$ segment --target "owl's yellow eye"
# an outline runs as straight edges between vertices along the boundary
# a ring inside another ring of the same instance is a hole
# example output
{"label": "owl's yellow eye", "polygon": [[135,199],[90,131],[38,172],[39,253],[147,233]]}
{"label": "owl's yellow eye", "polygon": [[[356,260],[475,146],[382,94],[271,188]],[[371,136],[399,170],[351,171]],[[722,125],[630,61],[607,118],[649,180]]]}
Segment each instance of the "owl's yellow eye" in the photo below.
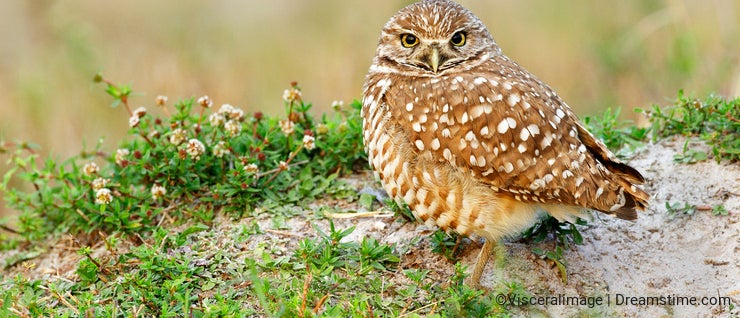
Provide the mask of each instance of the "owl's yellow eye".
{"label": "owl's yellow eye", "polygon": [[450,42],[453,46],[457,46],[459,47],[465,45],[466,41],[466,37],[465,33],[461,32],[457,32],[451,37]]}
{"label": "owl's yellow eye", "polygon": [[410,48],[415,46],[419,43],[419,39],[415,36],[411,34],[403,34],[401,37],[401,41],[403,46],[407,48]]}

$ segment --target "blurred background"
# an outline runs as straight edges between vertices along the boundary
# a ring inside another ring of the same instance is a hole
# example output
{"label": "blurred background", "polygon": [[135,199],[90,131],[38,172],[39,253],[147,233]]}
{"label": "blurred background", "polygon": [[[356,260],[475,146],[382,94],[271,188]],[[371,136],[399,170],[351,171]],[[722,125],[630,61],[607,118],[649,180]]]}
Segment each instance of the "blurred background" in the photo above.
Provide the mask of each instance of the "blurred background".
{"label": "blurred background", "polygon": [[[280,0],[262,1],[211,0],[110,1],[0,0],[0,139],[8,141],[25,140],[41,145],[41,153],[60,159],[79,153],[85,144],[90,149],[101,137],[106,140],[104,148],[112,151],[128,130],[128,116],[123,108],[110,109],[111,100],[100,85],[91,83],[97,71],[113,82],[132,85],[139,94],[132,99],[131,107],[146,106],[153,112],[156,95],[167,95],[173,101],[208,94],[217,105],[229,103],[247,110],[278,114],[284,111],[281,94],[295,80],[303,89],[304,100],[314,102],[314,112],[328,111],[333,100],[348,102],[360,97],[362,83],[374,52],[381,27],[394,12],[413,1]],[[713,92],[729,96],[740,95],[740,3],[736,0],[575,0],[566,2],[546,0],[459,0],[483,20],[505,53],[549,84],[582,116],[598,114],[608,107],[622,107],[622,117],[635,119],[631,108],[670,103],[679,89],[701,96]],[[4,156],[0,161],[0,174],[6,170]]]}

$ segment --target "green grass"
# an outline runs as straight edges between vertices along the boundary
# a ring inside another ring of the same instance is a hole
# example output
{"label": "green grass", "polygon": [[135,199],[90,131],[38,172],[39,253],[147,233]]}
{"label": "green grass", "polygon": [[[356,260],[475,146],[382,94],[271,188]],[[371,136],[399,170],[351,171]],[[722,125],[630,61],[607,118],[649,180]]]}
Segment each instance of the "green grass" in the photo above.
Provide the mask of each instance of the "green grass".
{"label": "green grass", "polygon": [[[651,125],[651,131],[653,139],[663,138],[674,135],[680,135],[699,138],[711,146],[711,152],[705,155],[697,155],[695,151],[684,147],[684,155],[691,158],[688,163],[705,160],[710,154],[718,162],[725,159],[736,163],[740,158],[740,98],[726,99],[715,95],[711,95],[703,100],[688,96],[680,90],[678,97],[673,106],[665,108],[654,105],[649,109],[641,111],[649,118]],[[684,156],[676,159],[685,163]]]}
{"label": "green grass", "polygon": [[[401,245],[387,244],[368,237],[355,241],[345,239],[356,229],[351,226],[339,228],[311,203],[321,199],[351,201],[368,210],[373,206],[373,195],[361,195],[340,178],[367,167],[361,140],[361,120],[357,101],[316,118],[294,83],[285,93],[285,117],[246,114],[233,107],[214,108],[207,98],[188,99],[171,104],[160,98],[156,103],[165,116],[128,108],[134,91],[99,78],[116,106],[124,109],[131,124],[130,136],[109,153],[103,143],[63,161],[39,158],[36,147],[24,142],[2,142],[0,149],[12,166],[1,182],[6,203],[21,213],[14,228],[0,221],[3,231],[16,233],[2,236],[2,250],[18,250],[1,265],[17,270],[13,277],[0,277],[0,313],[33,317],[56,316],[109,316],[214,317],[265,316],[289,317],[328,316],[472,316],[514,316],[528,311],[526,306],[497,302],[497,297],[520,298],[529,294],[518,282],[499,282],[489,293],[465,286],[465,267],[457,262],[452,275],[443,277],[427,269],[404,268],[404,255],[422,239]],[[643,129],[618,120],[619,111],[608,111],[601,117],[584,119],[591,130],[613,150],[626,157],[643,143],[677,134],[701,138],[713,147],[705,158],[686,150],[679,161],[688,163],[709,159],[738,161],[739,101],[710,97],[702,102],[680,94],[675,105],[644,111],[652,125]],[[525,241],[555,240],[554,250],[533,250],[536,255],[554,262],[563,278],[567,280],[563,250],[583,241],[577,226],[549,218],[522,233]],[[66,238],[78,253],[72,278],[28,278],[23,273],[37,265],[34,260],[53,247],[46,242]],[[437,231],[428,239],[433,250],[455,262],[460,237]],[[312,230],[297,237],[279,237],[299,219],[313,224]],[[675,215],[693,213],[697,207],[676,203],[665,206]],[[390,204],[400,222],[413,219],[407,207]],[[224,228],[216,218],[244,221]],[[11,187],[11,179],[29,183],[29,189]],[[710,208],[715,216],[728,214],[722,205]]]}

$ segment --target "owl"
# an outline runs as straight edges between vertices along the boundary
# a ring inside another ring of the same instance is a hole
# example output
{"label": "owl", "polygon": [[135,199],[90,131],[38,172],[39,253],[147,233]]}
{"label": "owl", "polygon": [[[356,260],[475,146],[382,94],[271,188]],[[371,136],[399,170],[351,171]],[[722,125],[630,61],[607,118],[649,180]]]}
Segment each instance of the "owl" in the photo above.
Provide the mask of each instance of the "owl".
{"label": "owl", "polygon": [[502,238],[518,234],[536,221],[541,214],[548,213],[561,221],[574,219],[590,209],[628,220],[637,219],[636,211],[646,208],[649,195],[638,187],[646,180],[637,170],[621,162],[583,126],[568,105],[546,84],[503,54],[484,24],[472,13],[455,2],[444,0],[424,0],[401,9],[383,27],[374,59],[364,84],[362,101],[363,139],[369,162],[385,190],[394,201],[407,204],[417,219],[450,232],[486,239],[469,278],[469,285],[477,286],[494,246]]}

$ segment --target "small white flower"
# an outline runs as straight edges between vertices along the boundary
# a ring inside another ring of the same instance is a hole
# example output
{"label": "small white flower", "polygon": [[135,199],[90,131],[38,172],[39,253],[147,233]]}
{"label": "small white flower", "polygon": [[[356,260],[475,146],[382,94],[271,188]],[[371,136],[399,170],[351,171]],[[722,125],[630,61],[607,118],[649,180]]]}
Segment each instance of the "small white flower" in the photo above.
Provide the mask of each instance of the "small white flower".
{"label": "small white flower", "polygon": [[244,167],[245,171],[246,171],[250,173],[257,173],[259,170],[257,165],[253,163],[249,163],[251,164],[248,164]]}
{"label": "small white flower", "polygon": [[109,204],[112,200],[113,198],[111,190],[110,190],[106,188],[101,188],[96,191],[95,198],[95,203],[98,204],[105,205]]}
{"label": "small white flower", "polygon": [[184,130],[180,128],[176,128],[178,129],[173,130],[169,138],[170,143],[177,145],[181,144],[185,139],[186,135]]}
{"label": "small white flower", "polygon": [[286,89],[283,94],[283,100],[290,103],[301,99],[301,91],[296,88],[289,88],[291,89]]}
{"label": "small white flower", "polygon": [[293,122],[288,119],[284,119],[279,121],[279,125],[284,134],[289,135],[290,135],[294,132],[295,128],[295,126]]}
{"label": "small white flower", "polygon": [[325,124],[321,123],[319,123],[316,127],[316,132],[318,135],[322,135],[328,133],[329,129],[328,128]]}
{"label": "small white flower", "polygon": [[335,101],[337,100],[333,101],[331,105],[333,109],[339,111],[337,110],[341,109],[344,104],[343,101]]}
{"label": "small white flower", "polygon": [[121,165],[125,164],[123,163],[127,160],[126,158],[130,153],[131,152],[127,149],[117,149],[116,151],[115,160],[116,164]]}
{"label": "small white flower", "polygon": [[209,96],[207,95],[201,96],[203,97],[198,98],[197,103],[201,105],[201,106],[205,108],[209,108],[211,107],[213,103]]}
{"label": "small white flower", "polygon": [[279,170],[285,171],[289,170],[289,164],[284,161],[280,161],[279,164]]}
{"label": "small white flower", "polygon": [[156,97],[156,104],[159,106],[164,106],[166,103],[168,99],[168,97],[163,95],[160,95]]}
{"label": "small white flower", "polygon": [[242,120],[244,116],[244,112],[242,109],[238,108],[234,108],[229,114],[229,118],[233,119],[234,120]]}
{"label": "small white flower", "polygon": [[315,147],[315,138],[312,136],[308,135],[304,135],[303,140],[303,146],[308,150],[313,150]]}
{"label": "small white flower", "polygon": [[151,190],[152,198],[155,200],[157,200],[162,197],[167,193],[166,187],[156,184],[152,186]]}
{"label": "small white flower", "polygon": [[110,180],[105,178],[99,177],[92,181],[92,188],[97,191],[105,187],[106,187]]}
{"label": "small white flower", "polygon": [[241,131],[242,127],[241,123],[236,120],[230,120],[225,123],[225,128],[227,132],[228,132],[230,136],[234,136],[238,134]]}
{"label": "small white flower", "polygon": [[221,158],[226,154],[230,153],[229,149],[224,141],[219,141],[217,145],[214,146],[212,151],[214,156],[220,158]]}
{"label": "small white flower", "polygon": [[214,113],[209,116],[209,121],[212,126],[217,127],[223,124],[224,124],[225,120],[224,115],[221,113]]}
{"label": "small white flower", "polygon": [[140,122],[140,118],[138,115],[134,114],[129,119],[129,126],[132,127],[137,127]]}
{"label": "small white flower", "polygon": [[86,176],[91,176],[96,174],[99,172],[99,168],[97,164],[93,162],[92,162],[85,164],[83,167],[83,171]]}
{"label": "small white flower", "polygon": [[147,112],[147,111],[145,107],[141,106],[133,111],[133,116],[136,116],[140,118],[144,116]]}
{"label": "small white flower", "polygon": [[186,149],[186,151],[191,158],[197,161],[200,157],[205,151],[205,147],[202,142],[196,139],[190,139],[187,144]]}
{"label": "small white flower", "polygon": [[219,109],[218,113],[225,115],[223,116],[228,116],[233,112],[235,108],[232,105],[228,104],[222,104],[222,105]]}

